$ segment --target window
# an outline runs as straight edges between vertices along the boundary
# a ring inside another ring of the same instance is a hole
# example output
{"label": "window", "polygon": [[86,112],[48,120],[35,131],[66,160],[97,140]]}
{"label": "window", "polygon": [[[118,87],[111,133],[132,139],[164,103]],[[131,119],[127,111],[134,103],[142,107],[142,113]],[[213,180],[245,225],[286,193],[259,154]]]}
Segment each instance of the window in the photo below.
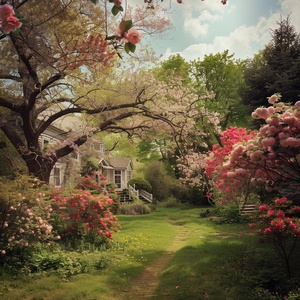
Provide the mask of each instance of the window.
{"label": "window", "polygon": [[59,187],[61,186],[61,182],[60,175],[61,177],[61,172],[60,168],[54,167],[54,184],[55,186]]}
{"label": "window", "polygon": [[99,151],[102,153],[106,152],[105,151],[105,144],[101,143],[99,145]]}
{"label": "window", "polygon": [[121,188],[121,170],[115,170],[115,180],[114,180],[116,185],[117,185],[118,188]]}

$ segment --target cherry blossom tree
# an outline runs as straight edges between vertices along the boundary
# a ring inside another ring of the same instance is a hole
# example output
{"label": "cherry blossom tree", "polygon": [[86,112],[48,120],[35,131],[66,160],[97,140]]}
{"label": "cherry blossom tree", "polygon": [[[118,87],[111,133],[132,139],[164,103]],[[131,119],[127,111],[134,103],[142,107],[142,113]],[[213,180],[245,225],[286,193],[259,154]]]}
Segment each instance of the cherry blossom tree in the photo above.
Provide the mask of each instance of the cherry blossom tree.
{"label": "cherry blossom tree", "polygon": [[[126,76],[118,69],[120,62],[117,54],[124,48],[126,52],[133,53],[137,44],[141,39],[141,34],[136,29],[147,27],[148,33],[152,34],[169,28],[170,22],[159,14],[158,18],[150,11],[142,13],[128,8],[123,12],[136,19],[122,19],[121,15],[108,17],[110,10],[119,3],[102,2],[95,5],[95,1],[79,0],[70,0],[63,2],[56,0],[45,3],[19,0],[13,2],[14,6],[10,5],[0,5],[1,30],[0,41],[2,63],[5,67],[0,70],[0,128],[25,162],[30,174],[33,174],[40,179],[47,182],[52,168],[57,161],[75,150],[87,141],[92,132],[109,130],[115,132],[123,130],[128,131],[138,128],[146,128],[141,121],[120,122],[136,115],[158,120],[160,115],[145,108],[146,103],[152,103],[152,96],[145,93],[147,84],[130,81],[131,76],[127,70]],[[49,126],[56,125],[68,116],[75,116],[81,114],[81,125],[70,129],[68,137],[59,145],[48,152],[41,148],[39,139]],[[90,129],[90,119],[83,116],[97,116],[97,128]],[[155,24],[152,32],[150,24]],[[148,17],[151,23],[145,23]]]}

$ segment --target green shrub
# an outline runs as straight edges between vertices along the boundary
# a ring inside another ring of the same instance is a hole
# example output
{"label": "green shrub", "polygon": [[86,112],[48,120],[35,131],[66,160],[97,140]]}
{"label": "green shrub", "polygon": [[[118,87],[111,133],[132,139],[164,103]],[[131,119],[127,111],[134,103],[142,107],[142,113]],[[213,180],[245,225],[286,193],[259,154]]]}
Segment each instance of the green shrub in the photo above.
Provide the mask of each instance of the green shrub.
{"label": "green shrub", "polygon": [[147,205],[143,203],[129,203],[131,204],[127,204],[121,205],[120,209],[120,213],[126,215],[138,215],[151,213],[151,208]]}
{"label": "green shrub", "polygon": [[172,196],[171,190],[172,182],[172,177],[168,175],[165,166],[162,162],[156,161],[154,161],[149,164],[147,169],[145,173],[145,177],[150,183],[152,187],[153,191],[152,191],[154,198],[155,198],[160,201],[166,199],[171,196]]}
{"label": "green shrub", "polygon": [[128,181],[128,185],[135,186],[135,189],[140,190],[144,190],[150,193],[152,193],[152,187],[150,183],[146,179],[140,178],[133,178]]}
{"label": "green shrub", "polygon": [[247,216],[243,216],[240,214],[239,207],[235,204],[230,204],[223,208],[221,207],[216,207],[210,210],[210,213],[209,213],[211,221],[216,224],[227,224],[240,223],[244,223],[248,220]]}
{"label": "green shrub", "polygon": [[178,207],[179,203],[175,197],[171,196],[172,197],[168,197],[162,204],[164,207],[169,208]]}

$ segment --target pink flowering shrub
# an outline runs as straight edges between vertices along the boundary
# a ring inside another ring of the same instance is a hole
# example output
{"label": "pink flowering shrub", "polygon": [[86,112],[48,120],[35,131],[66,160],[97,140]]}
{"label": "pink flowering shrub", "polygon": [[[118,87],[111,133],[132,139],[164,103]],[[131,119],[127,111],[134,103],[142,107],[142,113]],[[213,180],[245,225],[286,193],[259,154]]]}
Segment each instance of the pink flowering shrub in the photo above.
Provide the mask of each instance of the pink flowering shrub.
{"label": "pink flowering shrub", "polygon": [[[1,177],[0,186],[0,245],[0,255],[8,257],[13,256],[16,252],[20,253],[26,249],[32,247],[38,242],[45,243],[50,246],[52,240],[57,240],[61,237],[53,234],[53,228],[51,224],[51,217],[52,209],[49,201],[43,191],[43,185],[39,180],[26,176],[22,176],[12,181]],[[3,258],[5,260],[10,258]]]}
{"label": "pink flowering shrub", "polygon": [[254,219],[254,223],[250,224],[250,228],[256,230],[260,237],[264,240],[272,242],[275,246],[277,251],[284,260],[286,264],[288,275],[291,276],[290,258],[300,237],[300,207],[292,204],[285,196],[281,198],[278,198],[272,203],[268,205],[260,205],[258,216]]}
{"label": "pink flowering shrub", "polygon": [[235,202],[238,206],[241,201],[246,202],[250,200],[250,195],[254,188],[250,186],[251,172],[248,170],[243,169],[243,165],[236,165],[236,169],[232,170],[232,161],[243,152],[243,144],[250,140],[256,136],[256,132],[242,128],[230,127],[221,134],[221,145],[214,145],[212,151],[208,152],[208,156],[205,160],[207,165],[205,169],[205,174],[209,181],[211,189],[207,195],[209,197],[214,197],[215,203],[221,206],[225,206],[229,203]]}
{"label": "pink flowering shrub", "polygon": [[15,13],[13,8],[12,6],[8,4],[3,4],[5,5],[0,5],[0,30],[4,32],[5,34],[9,34],[10,32],[14,31],[18,28],[20,28],[22,24],[17,17],[14,16]]}
{"label": "pink flowering shrub", "polygon": [[100,238],[105,236],[105,239],[112,240],[112,231],[116,232],[121,228],[118,223],[116,216],[112,213],[111,208],[113,208],[113,200],[104,194],[92,195],[90,191],[86,190],[79,190],[68,196],[63,196],[58,190],[52,194],[53,202],[52,207],[57,216],[56,221],[56,225],[62,241],[65,243],[74,242],[72,246],[76,246],[76,242],[79,240],[84,240],[94,244],[99,240],[104,241]]}
{"label": "pink flowering shrub", "polygon": [[[256,136],[241,145],[236,145],[229,154],[227,159],[223,165],[228,165],[228,174],[230,178],[231,172],[235,172],[241,168],[246,172],[250,172],[250,179],[253,184],[264,184],[267,191],[287,189],[288,190],[299,185],[300,179],[300,170],[299,166],[300,158],[300,140],[299,136],[300,132],[300,100],[293,105],[279,102],[280,96],[276,94],[269,98],[269,103],[273,105],[265,109],[264,107],[258,108],[252,113],[252,117],[258,119],[263,119],[266,124],[262,126]],[[240,151],[237,153],[238,147]]]}

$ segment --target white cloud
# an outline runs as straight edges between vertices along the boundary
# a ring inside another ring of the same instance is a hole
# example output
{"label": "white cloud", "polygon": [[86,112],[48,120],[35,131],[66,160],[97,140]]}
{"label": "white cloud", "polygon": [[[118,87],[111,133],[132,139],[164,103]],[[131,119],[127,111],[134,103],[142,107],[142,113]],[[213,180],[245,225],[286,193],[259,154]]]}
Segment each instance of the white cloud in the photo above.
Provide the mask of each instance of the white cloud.
{"label": "white cloud", "polygon": [[291,23],[294,25],[297,32],[300,32],[300,0],[281,0],[281,8],[283,17],[285,17],[290,14],[291,14]]}
{"label": "white cloud", "polygon": [[192,14],[188,13],[186,14],[184,23],[184,27],[185,31],[190,33],[193,37],[198,37],[202,35],[206,35],[210,24],[222,18],[220,15],[211,13],[207,10],[203,10],[198,17],[194,18],[193,19]]}
{"label": "white cloud", "polygon": [[[277,11],[268,17],[260,17],[255,25],[249,26],[239,26],[226,36],[216,36],[211,43],[202,43],[190,45],[182,51],[180,53],[186,60],[203,59],[204,55],[208,55],[214,53],[222,52],[228,48],[229,53],[235,53],[235,57],[243,59],[251,57],[264,47],[271,39],[270,30],[278,27],[277,23],[280,19],[281,15],[284,19],[288,14],[292,12],[291,17],[291,22],[299,33],[300,29],[300,0],[281,0],[281,11]],[[207,12],[202,14],[202,19],[200,16],[194,19],[190,18],[186,23],[186,27],[192,35],[192,30],[194,36],[206,33],[208,29],[209,23],[214,21],[220,18],[220,14],[218,17]],[[165,60],[170,54],[173,54],[170,49],[168,49],[163,56]],[[206,21],[204,23],[200,21]]]}

